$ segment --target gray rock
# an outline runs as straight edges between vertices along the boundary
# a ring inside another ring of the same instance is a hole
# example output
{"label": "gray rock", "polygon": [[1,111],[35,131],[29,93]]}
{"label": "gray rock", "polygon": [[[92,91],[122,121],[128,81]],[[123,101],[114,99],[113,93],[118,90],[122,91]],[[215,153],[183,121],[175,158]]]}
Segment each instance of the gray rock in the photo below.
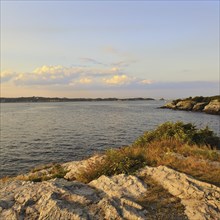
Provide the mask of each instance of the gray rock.
{"label": "gray rock", "polygon": [[[146,194],[148,187],[143,181],[135,176],[121,174],[112,177],[102,176],[97,179],[85,184],[75,181],[69,181],[65,179],[55,179],[36,183],[28,181],[21,181],[15,179],[0,183],[0,220],[18,220],[22,219],[27,220],[53,220],[58,219],[73,220],[78,219],[83,220],[92,219],[118,219],[143,220],[148,218],[148,212],[147,207],[143,208],[141,204],[137,202],[139,198]],[[179,198],[185,207],[185,213],[189,219],[196,220],[211,219],[218,219],[220,211],[220,188],[216,186],[196,180],[189,176],[171,169],[164,166],[156,167],[150,167],[146,166],[137,173],[137,175],[146,175],[151,177],[174,196]],[[72,162],[61,164],[69,170],[65,178],[72,179],[78,173],[80,168],[86,169],[89,166],[96,160],[102,160],[103,156],[96,156],[82,161]]]}
{"label": "gray rock", "polygon": [[[68,181],[64,179],[56,179],[37,183],[17,181],[13,181],[9,183],[2,184],[0,188],[0,199],[5,198],[0,203],[1,208],[0,215],[1,220],[23,219],[27,220],[32,219],[37,219],[41,220],[45,219],[49,219],[53,220],[58,219],[107,219],[132,219],[142,220],[146,219],[146,211],[134,201],[141,193],[145,193],[148,187],[140,180],[133,176],[119,175],[112,177],[107,177],[103,176],[87,185],[76,181]],[[11,197],[13,197],[13,204],[11,204]],[[14,190],[11,191],[12,187]]]}

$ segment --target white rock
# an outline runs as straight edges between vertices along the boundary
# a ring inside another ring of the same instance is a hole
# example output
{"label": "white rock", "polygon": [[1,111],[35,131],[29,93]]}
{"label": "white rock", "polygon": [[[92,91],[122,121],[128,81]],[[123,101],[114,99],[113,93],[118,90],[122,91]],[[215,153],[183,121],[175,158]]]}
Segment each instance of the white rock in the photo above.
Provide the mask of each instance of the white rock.
{"label": "white rock", "polygon": [[187,175],[166,167],[164,166],[157,167],[146,167],[142,169],[139,173],[141,175],[148,175],[154,179],[166,189],[173,195],[181,199],[181,203],[186,207],[185,213],[189,219],[194,220],[207,220],[220,219],[220,188],[211,184],[205,183],[197,180]]}

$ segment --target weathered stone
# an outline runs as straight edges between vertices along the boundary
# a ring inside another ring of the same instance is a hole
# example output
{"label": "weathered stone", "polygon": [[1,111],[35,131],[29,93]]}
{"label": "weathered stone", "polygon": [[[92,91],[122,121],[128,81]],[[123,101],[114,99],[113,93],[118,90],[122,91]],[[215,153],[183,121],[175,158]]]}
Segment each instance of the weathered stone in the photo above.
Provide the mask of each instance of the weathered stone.
{"label": "weathered stone", "polygon": [[197,103],[194,105],[192,110],[195,111],[202,111],[207,104],[206,102],[201,102],[203,103]]}
{"label": "weathered stone", "polygon": [[181,199],[181,203],[186,207],[185,212],[189,219],[194,220],[208,220],[219,219],[220,207],[220,188],[216,186],[196,180],[188,175],[178,172],[164,166],[157,167],[146,167],[141,170],[139,174],[142,175],[147,175],[151,177],[159,183],[173,195]]}
{"label": "weathered stone", "polygon": [[180,110],[188,110],[188,111],[192,110],[194,105],[195,105],[195,102],[190,100],[183,100],[185,101],[180,101],[176,104],[176,108]]}
{"label": "weathered stone", "polygon": [[[102,176],[97,179],[85,184],[75,181],[68,181],[65,179],[56,179],[35,183],[27,181],[13,180],[6,182],[1,182],[0,187],[0,220],[14,220],[22,219],[26,220],[63,219],[81,219],[122,219],[148,219],[148,215],[150,207],[142,206],[143,204],[137,202],[139,198],[146,194],[148,189],[146,184],[141,180],[135,176],[121,174],[112,177]],[[164,166],[158,167],[146,167],[140,170],[137,176],[142,175],[147,175],[151,177],[155,180],[172,195],[179,198],[185,207],[185,213],[189,219],[195,220],[212,219],[217,219],[220,212],[220,188],[197,180],[182,173],[173,170]],[[73,179],[81,168],[85,169],[97,160],[101,161],[104,156],[96,156],[82,161],[75,161],[62,164],[64,168],[70,170],[64,178]],[[174,212],[172,213],[173,219],[178,219]],[[180,219],[185,219],[185,214],[184,216]],[[177,159],[184,159],[179,157]]]}
{"label": "weathered stone", "polygon": [[215,99],[217,100],[212,100],[209,104],[205,106],[203,111],[207,113],[216,114],[220,114],[220,100],[219,100]]}
{"label": "weathered stone", "polygon": [[99,161],[101,162],[104,158],[106,156],[102,155],[96,155],[94,156],[89,158],[81,161],[76,161],[64,163],[62,166],[63,166],[65,170],[69,170],[68,171],[64,177],[65,179],[70,180],[74,180],[76,175],[83,169],[85,169],[90,166],[91,166]]}
{"label": "weathered stone", "polygon": [[[1,208],[0,219],[4,220],[19,219],[37,219],[41,220],[46,219],[95,219],[146,219],[146,211],[134,201],[140,193],[145,193],[147,189],[146,185],[140,180],[133,176],[120,175],[112,177],[107,177],[103,176],[87,185],[76,181],[71,182],[64,179],[57,179],[36,183],[17,181],[13,181],[9,183],[2,184],[0,188],[0,198],[5,198],[0,203]],[[9,206],[10,201],[6,200],[9,198],[8,194],[14,198],[14,202],[12,206]],[[13,187],[14,191],[10,191]]]}
{"label": "weathered stone", "polygon": [[168,103],[166,103],[162,108],[176,109],[176,105],[172,102]]}

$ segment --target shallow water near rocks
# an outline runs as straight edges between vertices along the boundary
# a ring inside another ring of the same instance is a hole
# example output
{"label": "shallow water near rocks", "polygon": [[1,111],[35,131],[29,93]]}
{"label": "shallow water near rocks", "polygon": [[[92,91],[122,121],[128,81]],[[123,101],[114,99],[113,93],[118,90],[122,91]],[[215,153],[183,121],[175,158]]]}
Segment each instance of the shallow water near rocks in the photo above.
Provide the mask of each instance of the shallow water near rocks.
{"label": "shallow water near rocks", "polygon": [[142,135],[144,131],[154,129],[160,124],[167,121],[181,121],[194,123],[199,129],[207,125],[219,136],[220,135],[219,124],[220,116],[199,113],[180,111],[176,111],[165,109],[159,109],[158,107],[164,105],[164,101],[113,101],[107,102],[81,102],[59,103],[1,103],[1,110],[0,115],[1,119],[0,148],[0,176],[13,175],[27,171],[39,164],[45,164],[53,162],[63,162],[82,159],[97,152],[101,152],[110,148],[114,148],[131,144],[138,136]]}

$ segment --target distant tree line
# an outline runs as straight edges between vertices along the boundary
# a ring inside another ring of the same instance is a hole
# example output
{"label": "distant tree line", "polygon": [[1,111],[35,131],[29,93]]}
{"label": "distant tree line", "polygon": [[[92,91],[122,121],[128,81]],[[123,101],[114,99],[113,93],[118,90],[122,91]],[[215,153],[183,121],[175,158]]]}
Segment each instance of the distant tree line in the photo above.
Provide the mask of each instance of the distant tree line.
{"label": "distant tree line", "polygon": [[29,102],[70,102],[87,101],[135,101],[150,100],[154,100],[156,99],[150,98],[143,98],[139,97],[137,98],[126,98],[122,99],[116,98],[60,98],[56,97],[52,98],[48,97],[38,97],[32,96],[34,97],[26,97],[8,98],[3,98],[5,97],[0,98],[0,102],[3,103]]}

